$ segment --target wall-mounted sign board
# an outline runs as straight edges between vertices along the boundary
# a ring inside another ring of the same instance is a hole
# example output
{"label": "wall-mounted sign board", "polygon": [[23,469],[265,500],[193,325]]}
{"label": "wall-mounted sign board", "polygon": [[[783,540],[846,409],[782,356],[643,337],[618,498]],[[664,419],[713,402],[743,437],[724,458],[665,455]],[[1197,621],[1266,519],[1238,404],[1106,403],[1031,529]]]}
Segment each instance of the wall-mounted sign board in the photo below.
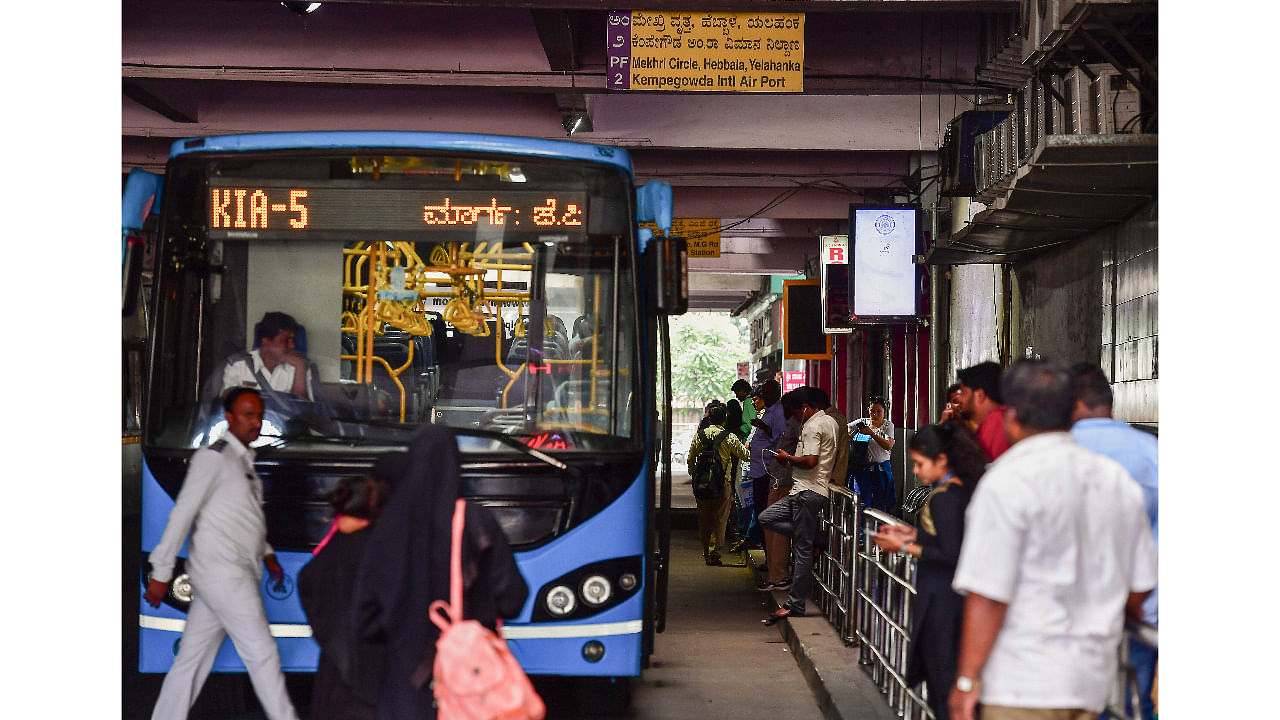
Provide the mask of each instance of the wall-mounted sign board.
{"label": "wall-mounted sign board", "polygon": [[[721,218],[673,218],[670,236],[685,238],[689,257],[719,258],[721,254],[720,236]],[[641,223],[638,227],[650,229],[656,235],[660,234],[654,223]]]}
{"label": "wall-mounted sign board", "polygon": [[849,239],[847,235],[821,236],[821,285],[823,332],[831,334],[852,333],[853,324],[850,309],[850,291]]}
{"label": "wall-mounted sign board", "polygon": [[822,330],[820,280],[805,280],[785,281],[783,285],[783,359],[827,360],[831,355],[831,338]]}
{"label": "wall-mounted sign board", "polygon": [[609,11],[607,25],[608,73],[606,87],[611,90],[799,93],[803,91],[804,13]]}
{"label": "wall-mounted sign board", "polygon": [[921,293],[919,289],[919,270],[914,257],[922,252],[921,209],[919,205],[850,205],[850,254],[852,261],[851,285],[852,309],[856,324],[881,324],[915,322],[921,317]]}

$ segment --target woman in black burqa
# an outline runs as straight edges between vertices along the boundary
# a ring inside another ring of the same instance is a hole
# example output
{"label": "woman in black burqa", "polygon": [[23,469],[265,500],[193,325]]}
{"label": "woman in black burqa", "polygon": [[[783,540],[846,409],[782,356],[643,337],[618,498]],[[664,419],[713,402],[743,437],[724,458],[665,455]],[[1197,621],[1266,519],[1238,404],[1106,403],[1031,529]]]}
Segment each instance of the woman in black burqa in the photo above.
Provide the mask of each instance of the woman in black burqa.
{"label": "woman in black burqa", "polygon": [[[439,630],[428,618],[428,607],[433,600],[449,601],[451,521],[455,501],[461,494],[458,453],[454,433],[446,427],[429,425],[416,432],[405,457],[405,469],[394,484],[393,495],[373,529],[357,574],[354,611],[357,636],[362,640],[387,644],[382,681],[375,714],[377,720],[399,720],[437,717],[429,681]],[[477,620],[493,630],[499,617],[510,618],[519,614],[529,592],[500,526],[483,506],[467,502],[462,560],[464,587],[464,617]]]}
{"label": "woman in black burqa", "polygon": [[358,566],[381,509],[390,497],[390,482],[403,464],[398,454],[380,459],[372,476],[344,477],[325,498],[336,514],[328,536],[313,551],[315,557],[300,570],[298,577],[299,598],[321,651],[308,716],[310,720],[372,720],[381,681],[384,645],[357,641],[354,627],[353,596]]}

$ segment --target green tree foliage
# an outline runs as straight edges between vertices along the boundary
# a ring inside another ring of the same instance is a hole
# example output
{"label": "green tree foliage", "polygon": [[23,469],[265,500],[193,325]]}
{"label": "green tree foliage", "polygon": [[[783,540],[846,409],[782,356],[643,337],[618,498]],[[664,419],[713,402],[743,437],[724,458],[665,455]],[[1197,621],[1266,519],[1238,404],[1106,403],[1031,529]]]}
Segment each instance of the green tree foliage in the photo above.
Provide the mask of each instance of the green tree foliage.
{"label": "green tree foliage", "polygon": [[737,363],[749,361],[749,350],[742,327],[725,313],[689,313],[682,316],[673,317],[670,324],[672,353],[672,390],[677,405],[699,407],[713,399],[724,400],[732,395],[730,388],[737,376]]}

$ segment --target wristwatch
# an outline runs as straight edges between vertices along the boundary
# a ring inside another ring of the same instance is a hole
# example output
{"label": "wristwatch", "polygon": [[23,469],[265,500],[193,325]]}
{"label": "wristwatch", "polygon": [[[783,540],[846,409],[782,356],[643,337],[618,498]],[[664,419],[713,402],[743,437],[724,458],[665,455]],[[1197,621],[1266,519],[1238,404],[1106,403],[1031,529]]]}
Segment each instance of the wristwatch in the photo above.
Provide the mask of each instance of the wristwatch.
{"label": "wristwatch", "polygon": [[967,693],[976,689],[977,681],[973,679],[963,676],[958,676],[956,679],[955,686],[959,691]]}

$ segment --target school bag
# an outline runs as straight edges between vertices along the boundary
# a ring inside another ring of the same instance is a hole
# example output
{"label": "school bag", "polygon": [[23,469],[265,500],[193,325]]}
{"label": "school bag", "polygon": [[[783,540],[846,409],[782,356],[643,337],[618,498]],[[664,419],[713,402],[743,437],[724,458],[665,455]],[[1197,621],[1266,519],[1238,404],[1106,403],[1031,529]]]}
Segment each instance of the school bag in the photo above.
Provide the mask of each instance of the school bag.
{"label": "school bag", "polygon": [[726,429],[710,445],[704,430],[698,432],[702,442],[700,452],[692,461],[690,475],[694,498],[703,500],[719,498],[723,491],[725,475],[723,462],[718,451],[719,446],[731,433]]}
{"label": "school bag", "polygon": [[474,619],[463,619],[461,549],[466,502],[461,498],[456,501],[452,524],[450,603],[435,599],[429,606],[430,619],[442,630],[436,645],[432,685],[439,720],[543,720],[546,707],[503,639]]}

